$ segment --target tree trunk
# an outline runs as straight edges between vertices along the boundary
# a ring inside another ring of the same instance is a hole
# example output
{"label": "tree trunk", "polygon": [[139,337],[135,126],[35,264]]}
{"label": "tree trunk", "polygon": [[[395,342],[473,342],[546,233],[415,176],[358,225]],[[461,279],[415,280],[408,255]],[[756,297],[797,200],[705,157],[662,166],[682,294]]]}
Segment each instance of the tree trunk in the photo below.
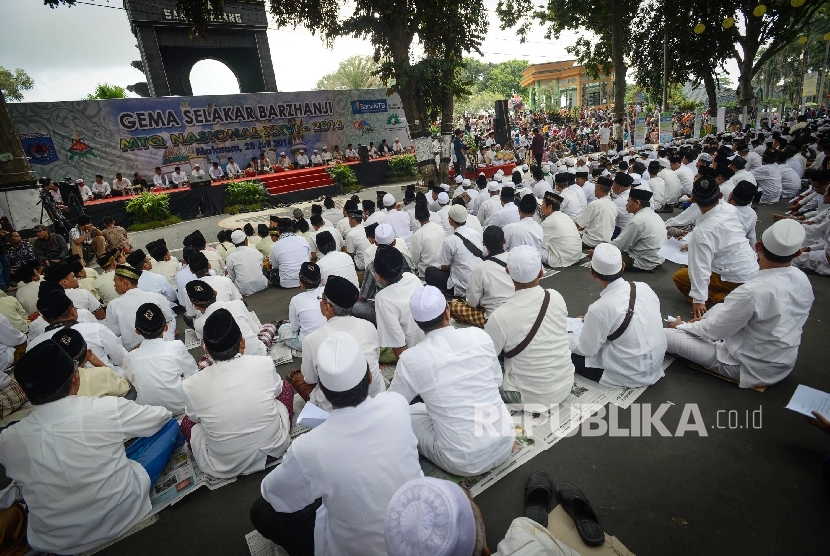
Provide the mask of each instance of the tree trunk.
{"label": "tree trunk", "polygon": [[440,138],[441,150],[439,170],[439,176],[442,183],[450,183],[449,170],[451,159],[451,146],[453,138],[453,117],[454,103],[453,94],[447,94],[442,101],[441,128],[441,133]]}
{"label": "tree trunk", "polygon": [[30,185],[34,183],[36,178],[30,167],[8,110],[4,95],[0,91],[0,153],[10,153],[13,159],[0,162],[0,186],[21,185]]}
{"label": "tree trunk", "polygon": [[717,114],[717,93],[715,80],[713,74],[709,71],[705,70],[701,72],[708,101],[708,107],[709,115],[713,116]]}
{"label": "tree trunk", "polygon": [[623,55],[623,25],[622,2],[616,0],[611,2],[612,6],[612,56],[614,71],[615,92],[614,107],[615,118],[624,118],[626,114],[625,109],[626,79],[626,68]]}
{"label": "tree trunk", "polygon": [[743,56],[739,63],[739,78],[737,92],[740,106],[751,106],[755,98],[754,89],[752,82],[754,75],[754,66],[760,45],[759,44],[759,36],[761,29],[761,19],[756,17],[744,17],[746,23],[745,36],[740,42],[743,52]]}

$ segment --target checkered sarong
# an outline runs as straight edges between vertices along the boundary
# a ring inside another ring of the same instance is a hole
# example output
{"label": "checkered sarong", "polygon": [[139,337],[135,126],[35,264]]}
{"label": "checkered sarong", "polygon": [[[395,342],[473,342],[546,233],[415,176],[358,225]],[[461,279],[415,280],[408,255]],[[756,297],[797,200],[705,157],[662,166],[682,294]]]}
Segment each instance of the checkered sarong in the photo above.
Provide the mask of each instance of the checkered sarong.
{"label": "checkered sarong", "polygon": [[483,328],[487,321],[485,309],[470,307],[465,301],[457,299],[453,299],[450,305],[450,311],[451,317],[458,321],[466,322],[478,327]]}

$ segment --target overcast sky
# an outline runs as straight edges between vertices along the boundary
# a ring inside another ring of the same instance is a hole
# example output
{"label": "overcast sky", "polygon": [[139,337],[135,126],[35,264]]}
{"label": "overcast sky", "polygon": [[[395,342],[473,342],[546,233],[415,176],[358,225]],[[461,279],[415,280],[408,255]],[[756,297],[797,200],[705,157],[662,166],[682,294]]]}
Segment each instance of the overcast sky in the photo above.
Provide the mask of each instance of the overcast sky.
{"label": "overcast sky", "polygon": [[[63,7],[53,10],[44,6],[42,0],[0,0],[0,66],[10,69],[23,68],[33,79],[36,86],[25,94],[25,102],[79,99],[93,91],[97,83],[106,82],[123,86],[146,80],[143,74],[130,66],[130,62],[141,58],[120,0],[78,0],[85,2],[70,8]],[[339,39],[331,50],[324,47],[321,41],[303,29],[268,30],[271,52],[280,91],[298,91],[311,89],[322,75],[334,71],[342,60],[356,54],[371,55],[373,50],[367,42],[350,39]],[[496,62],[517,58],[527,59],[533,63],[568,58],[565,47],[574,42],[576,34],[563,35],[558,41],[545,41],[541,29],[530,36],[528,44],[520,44],[513,31],[499,31],[495,12],[496,0],[484,0],[490,12],[490,30],[482,48],[485,60]],[[216,73],[197,67],[191,77],[195,94],[217,94],[237,92],[238,88],[235,82],[215,78]]]}

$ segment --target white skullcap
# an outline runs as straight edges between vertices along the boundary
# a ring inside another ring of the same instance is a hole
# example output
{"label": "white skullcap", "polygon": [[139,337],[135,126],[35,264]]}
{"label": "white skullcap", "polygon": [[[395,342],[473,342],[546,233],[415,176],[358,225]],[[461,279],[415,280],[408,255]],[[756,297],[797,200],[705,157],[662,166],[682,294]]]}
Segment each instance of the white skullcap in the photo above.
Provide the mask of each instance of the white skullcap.
{"label": "white skullcap", "polygon": [[76,179],[75,182],[76,184],[80,184],[84,183],[84,180],[79,178],[80,179]]}
{"label": "white skullcap", "polygon": [[471,187],[472,185],[472,184],[471,180],[467,179],[463,179],[462,182],[462,187],[467,188]]}
{"label": "white skullcap", "polygon": [[550,166],[550,165],[546,163],[541,165],[541,170],[546,173],[550,172],[551,167]]}
{"label": "white skullcap", "polygon": [[390,224],[384,222],[378,225],[375,230],[375,240],[377,244],[382,245],[389,245],[394,241],[395,237],[394,230]]}
{"label": "white skullcap", "polygon": [[462,205],[457,204],[452,206],[449,211],[449,217],[458,224],[462,224],[466,223],[468,217],[468,213],[465,207]]}
{"label": "white skullcap", "polygon": [[483,172],[481,172],[480,171],[479,176],[484,176],[486,177],[485,173]]}
{"label": "white skullcap", "polygon": [[394,196],[390,193],[386,193],[383,197],[382,199],[383,203],[384,206],[389,207],[394,206],[396,201]]}
{"label": "white skullcap", "polygon": [[476,526],[471,504],[461,487],[450,481],[426,477],[407,482],[394,494],[387,507],[385,525],[386,551],[391,556],[470,556],[475,548],[476,538]]}
{"label": "white skullcap", "polygon": [[428,285],[414,292],[409,301],[411,313],[415,321],[424,323],[434,320],[446,310],[447,304],[445,297],[437,288]]}
{"label": "white skullcap", "polygon": [[661,167],[665,168],[669,168],[670,167],[670,163],[668,159],[664,158],[660,158],[662,159],[658,159],[658,161]]}
{"label": "white skullcap", "polygon": [[356,387],[364,378],[368,369],[367,362],[356,340],[348,333],[340,331],[333,334],[324,340],[317,351],[317,370],[320,381],[329,391],[344,392]]}
{"label": "white skullcap", "polygon": [[766,229],[762,235],[762,244],[766,250],[775,255],[784,257],[793,255],[802,247],[806,234],[803,225],[791,219],[784,219],[774,223],[773,225]]}
{"label": "white skullcap", "polygon": [[636,174],[630,174],[633,180],[632,185],[637,186],[635,185],[640,185],[642,184],[642,180],[641,176],[640,176],[635,173]]}
{"label": "white skullcap", "polygon": [[461,184],[463,180],[463,176],[459,175],[456,175],[454,179],[456,184]]}
{"label": "white skullcap", "polygon": [[442,191],[438,196],[437,200],[440,205],[444,205],[448,204],[450,200],[449,197],[448,193],[444,191]]}
{"label": "white skullcap", "polygon": [[231,239],[232,243],[236,245],[240,245],[244,243],[247,237],[244,231],[240,230],[234,230],[231,235]]}
{"label": "white skullcap", "polygon": [[316,153],[318,153],[318,150],[315,149],[313,152]]}
{"label": "white skullcap", "polygon": [[451,187],[447,184],[443,183],[441,185],[440,183],[440,188],[444,189],[443,190],[448,192],[450,188]]}
{"label": "white skullcap", "polygon": [[617,155],[617,151],[615,150],[609,150],[608,152],[607,150],[607,155],[610,157],[616,156]]}
{"label": "white skullcap", "polygon": [[498,169],[500,170],[497,170],[496,175],[500,176],[504,176],[504,171],[502,169]]}
{"label": "white skullcap", "polygon": [[503,173],[502,175],[496,174],[493,177],[494,180],[499,183],[502,183],[504,178]]}
{"label": "white skullcap", "polygon": [[608,243],[601,243],[595,247],[591,262],[591,268],[597,273],[606,276],[612,276],[620,272],[622,268],[622,259],[620,250],[615,246]]}
{"label": "white skullcap", "polygon": [[487,190],[493,192],[500,191],[501,188],[499,183],[495,181],[490,181],[487,186]]}
{"label": "white skullcap", "polygon": [[281,152],[280,154],[281,156],[285,156],[286,154],[285,152]]}
{"label": "white skullcap", "polygon": [[510,249],[507,262],[507,268],[511,277],[515,282],[523,284],[533,282],[539,275],[542,263],[539,250],[525,244]]}
{"label": "white skullcap", "polygon": [[524,173],[525,172],[529,171],[529,166],[527,164],[523,164],[521,167],[521,169]]}

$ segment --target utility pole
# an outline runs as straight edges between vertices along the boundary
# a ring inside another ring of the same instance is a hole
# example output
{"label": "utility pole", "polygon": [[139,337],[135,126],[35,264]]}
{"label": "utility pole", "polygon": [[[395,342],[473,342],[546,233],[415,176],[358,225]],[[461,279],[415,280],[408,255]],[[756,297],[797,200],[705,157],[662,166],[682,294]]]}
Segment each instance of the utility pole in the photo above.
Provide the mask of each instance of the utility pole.
{"label": "utility pole", "polygon": [[826,33],[824,39],[826,44],[824,61],[821,70],[821,76],[820,85],[818,91],[818,104],[823,105],[826,99],[825,86],[825,80],[827,72],[828,54],[830,51],[830,33]]}
{"label": "utility pole", "polygon": [[668,29],[664,18],[664,38],[663,65],[662,110],[664,112],[668,111],[668,101],[667,97],[668,91]]}

